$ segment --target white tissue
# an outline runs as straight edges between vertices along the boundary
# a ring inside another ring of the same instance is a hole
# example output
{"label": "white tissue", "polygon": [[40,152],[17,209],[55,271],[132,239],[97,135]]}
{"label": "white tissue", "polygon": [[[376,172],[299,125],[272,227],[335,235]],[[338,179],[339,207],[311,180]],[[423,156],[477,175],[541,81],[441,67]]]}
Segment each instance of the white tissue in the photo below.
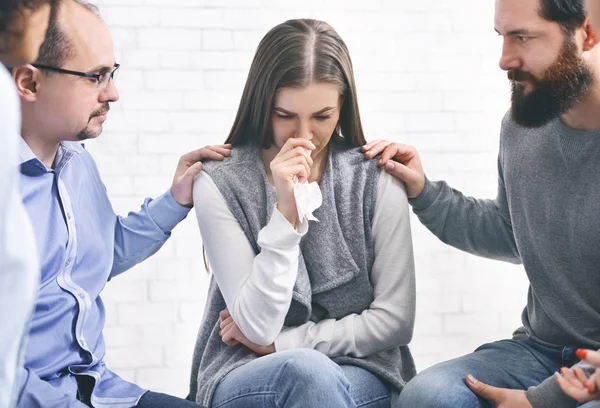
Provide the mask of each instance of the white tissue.
{"label": "white tissue", "polygon": [[[307,220],[319,221],[312,213],[322,205],[322,196],[318,182],[307,183],[309,182],[300,183],[295,177],[294,194],[299,220],[299,221],[303,220],[306,215]],[[305,149],[310,157],[311,150]]]}

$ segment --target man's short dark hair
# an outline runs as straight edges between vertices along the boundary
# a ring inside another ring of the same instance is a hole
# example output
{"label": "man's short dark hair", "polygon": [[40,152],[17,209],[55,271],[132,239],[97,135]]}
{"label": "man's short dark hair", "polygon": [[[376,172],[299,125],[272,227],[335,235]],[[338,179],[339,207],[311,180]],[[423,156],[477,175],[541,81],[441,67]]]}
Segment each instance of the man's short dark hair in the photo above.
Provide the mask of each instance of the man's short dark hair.
{"label": "man's short dark hair", "polygon": [[21,13],[28,11],[34,12],[44,5],[46,4],[55,5],[58,0],[2,0],[0,3],[0,34],[6,33],[9,29],[13,20]]}
{"label": "man's short dark hair", "polygon": [[545,20],[557,22],[562,27],[564,32],[571,35],[578,27],[582,26],[586,16],[583,0],[540,0],[540,14]]}
{"label": "man's short dark hair", "polygon": [[13,22],[23,13],[36,11],[41,7],[47,4],[51,6],[52,13],[55,13],[58,6],[59,0],[0,0],[0,36],[2,41],[0,41],[0,51],[3,49],[10,49],[11,45],[15,39],[17,40],[24,34],[18,30],[24,29],[21,27],[14,27]]}
{"label": "man's short dark hair", "polygon": [[[40,48],[38,58],[35,63],[57,67],[61,67],[68,59],[72,57],[73,48],[68,36],[62,29],[58,20],[58,11],[51,16],[46,37]],[[80,0],[62,0],[63,2],[68,1],[72,1],[82,6],[99,17],[99,11],[96,6],[86,1]]]}

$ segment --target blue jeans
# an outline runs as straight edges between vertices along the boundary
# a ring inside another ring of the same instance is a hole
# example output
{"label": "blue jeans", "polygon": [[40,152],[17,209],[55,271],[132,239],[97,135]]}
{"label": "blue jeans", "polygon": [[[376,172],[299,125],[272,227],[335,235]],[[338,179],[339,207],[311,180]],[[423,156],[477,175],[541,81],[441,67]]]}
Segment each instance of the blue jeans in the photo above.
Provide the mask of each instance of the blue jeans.
{"label": "blue jeans", "polygon": [[399,406],[403,408],[466,408],[493,407],[491,403],[479,398],[468,389],[465,383],[465,377],[472,373],[478,380],[496,387],[524,390],[531,386],[537,385],[564,366],[573,366],[578,360],[574,353],[577,348],[571,347],[550,348],[530,340],[503,340],[481,346],[474,352],[465,356],[439,364],[425,370],[410,381],[400,394]]}
{"label": "blue jeans", "polygon": [[292,408],[300,407],[309,408],[344,408],[348,407],[383,408],[390,408],[390,397],[388,387],[375,376],[366,370],[353,366],[339,366],[323,354],[314,350],[301,349],[280,352],[259,358],[230,372],[219,384],[213,397],[211,408],[251,408],[255,407]]}
{"label": "blue jeans", "polygon": [[168,395],[149,391],[143,395],[138,404],[135,408],[167,408],[165,407],[174,408],[203,408],[203,407],[193,402]]}

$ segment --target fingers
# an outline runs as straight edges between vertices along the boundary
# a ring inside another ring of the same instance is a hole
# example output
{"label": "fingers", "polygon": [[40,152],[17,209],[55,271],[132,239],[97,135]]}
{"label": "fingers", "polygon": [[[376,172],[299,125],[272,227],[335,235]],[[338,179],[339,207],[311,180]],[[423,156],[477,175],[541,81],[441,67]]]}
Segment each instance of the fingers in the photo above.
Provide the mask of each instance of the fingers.
{"label": "fingers", "polygon": [[241,343],[235,338],[239,336],[240,331],[227,309],[225,309],[219,313],[220,323],[220,327],[219,334],[221,337],[223,342],[229,346],[235,346]]}
{"label": "fingers", "polygon": [[204,159],[217,160],[222,160],[225,156],[229,156],[231,153],[231,144],[225,145],[207,146],[197,150],[188,153],[182,156],[180,162],[193,163]]}
{"label": "fingers", "polygon": [[595,394],[598,394],[600,391],[600,373],[597,369],[592,375],[589,380],[588,383]]}
{"label": "fingers", "polygon": [[485,399],[493,402],[497,402],[498,398],[499,389],[488,385],[479,381],[469,374],[466,379],[466,383],[469,388],[477,395]]}
{"label": "fingers", "polygon": [[281,149],[279,154],[285,153],[297,147],[305,148],[311,151],[315,149],[316,147],[311,141],[305,138],[297,138],[291,137],[286,141],[284,145]]}
{"label": "fingers", "polygon": [[295,158],[304,158],[305,162],[310,166],[314,165],[313,164],[313,160],[309,154],[308,154],[304,148],[300,147],[295,148],[286,152],[280,151],[278,155],[273,159],[271,163],[271,167],[279,165],[288,161]]}
{"label": "fingers", "polygon": [[284,153],[281,152],[271,161],[276,165],[283,163],[295,158],[304,158],[305,162],[310,166],[314,165],[313,164],[313,160],[309,154],[308,154],[304,148],[300,147],[297,147]]}
{"label": "fingers", "polygon": [[367,146],[369,147],[365,150],[365,157],[369,159],[374,157],[383,151],[390,146],[396,145],[394,143],[389,141],[383,140],[379,140],[364,146],[363,147],[363,148]]}
{"label": "fingers", "polygon": [[386,172],[390,174],[404,183],[406,187],[407,196],[411,199],[419,196],[423,192],[425,185],[425,175],[420,171],[411,168],[393,160],[390,160],[386,163],[385,168]]}
{"label": "fingers", "polygon": [[231,347],[236,346],[240,344],[237,340],[234,340],[230,341],[224,342],[226,345]]}
{"label": "fingers", "polygon": [[220,322],[220,329],[223,330],[229,326],[233,321],[233,318],[230,316]]}
{"label": "fingers", "polygon": [[389,159],[393,159],[402,163],[406,164],[411,158],[415,156],[416,150],[411,146],[400,144],[394,144],[388,146],[384,149],[378,162],[379,165],[385,165]]}
{"label": "fingers", "polygon": [[294,175],[298,178],[298,182],[303,183],[309,179],[310,173],[310,167],[309,167],[305,164],[297,164],[299,165],[292,166],[288,168],[289,173],[293,175]]}
{"label": "fingers", "polygon": [[600,368],[600,352],[589,350],[582,349],[578,349],[576,352],[577,357],[596,367]]}
{"label": "fingers", "polygon": [[579,381],[581,385],[587,389],[591,393],[593,392],[593,388],[592,390],[588,383],[588,378],[587,376],[582,369],[578,367],[573,367],[572,371],[576,380]]}
{"label": "fingers", "polygon": [[587,402],[593,399],[590,394],[587,386],[581,383],[581,382],[570,370],[566,368],[562,368],[561,371],[562,375],[556,373],[555,377],[558,384],[564,393],[575,399],[580,402]]}
{"label": "fingers", "polygon": [[235,322],[231,321],[220,330],[220,334],[223,342],[227,343],[237,339],[236,338],[236,334],[239,330],[239,329],[235,323]]}
{"label": "fingers", "polygon": [[215,152],[223,156],[230,156],[231,154],[231,148],[232,148],[231,144],[223,144],[221,145],[205,146],[204,149]]}
{"label": "fingers", "polygon": [[374,146],[385,140],[381,139],[377,139],[367,143],[361,147],[361,150],[364,152],[370,151],[372,148]]}
{"label": "fingers", "polygon": [[298,147],[283,154],[280,152],[276,158],[270,164],[274,179],[279,178],[287,179],[291,180],[294,176],[298,176],[298,181],[303,182],[309,179],[313,162],[311,157],[302,148]]}
{"label": "fingers", "polygon": [[385,169],[388,173],[402,181],[408,183],[412,181],[411,176],[411,170],[404,165],[393,160],[389,160],[385,165]]}

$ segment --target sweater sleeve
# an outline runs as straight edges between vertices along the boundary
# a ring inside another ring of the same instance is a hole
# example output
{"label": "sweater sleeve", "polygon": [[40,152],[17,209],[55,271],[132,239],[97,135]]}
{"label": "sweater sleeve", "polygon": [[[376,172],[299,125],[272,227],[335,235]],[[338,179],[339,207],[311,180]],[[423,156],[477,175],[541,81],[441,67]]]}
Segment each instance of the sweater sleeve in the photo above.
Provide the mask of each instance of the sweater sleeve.
{"label": "sweater sleeve", "polygon": [[408,344],[412,338],[415,314],[415,276],[408,203],[404,185],[386,172],[381,172],[372,227],[374,240],[375,258],[370,275],[374,293],[374,299],[369,308],[359,314],[351,314],[339,319],[326,319],[317,323],[309,322],[297,327],[284,328],[275,341],[276,351],[301,348],[311,348],[322,352],[330,357],[344,356],[365,357],[396,346]]}
{"label": "sweater sleeve", "polygon": [[502,145],[498,161],[498,187],[496,199],[477,199],[465,196],[460,192],[451,188],[446,182],[440,181],[433,182],[427,179],[422,193],[417,197],[410,200],[413,210],[423,224],[443,242],[459,249],[479,256],[516,263],[521,263],[512,228],[504,181],[502,163]]}

